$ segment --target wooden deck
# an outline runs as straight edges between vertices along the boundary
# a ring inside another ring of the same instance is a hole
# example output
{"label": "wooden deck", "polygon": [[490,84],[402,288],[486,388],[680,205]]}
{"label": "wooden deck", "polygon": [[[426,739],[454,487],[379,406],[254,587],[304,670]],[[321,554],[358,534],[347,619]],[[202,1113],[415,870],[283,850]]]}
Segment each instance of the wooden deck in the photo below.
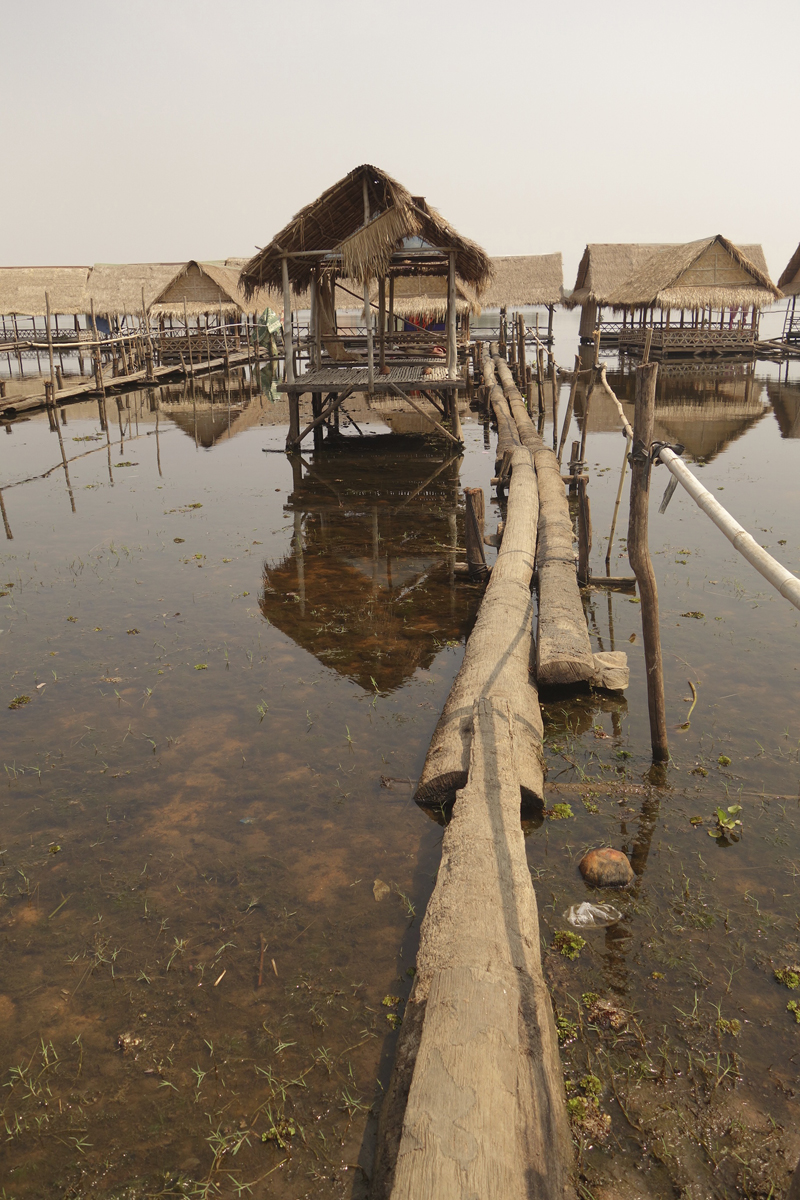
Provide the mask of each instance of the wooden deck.
{"label": "wooden deck", "polygon": [[[412,362],[389,366],[388,374],[380,375],[376,366],[373,376],[373,392],[377,394],[394,392],[398,388],[403,391],[429,389],[436,390],[465,388],[465,380],[460,377],[448,377],[446,366]],[[291,383],[281,382],[277,390],[295,395],[320,392],[337,394],[344,391],[367,391],[369,386],[367,366],[356,366],[345,365],[338,367],[327,367],[307,372]]]}

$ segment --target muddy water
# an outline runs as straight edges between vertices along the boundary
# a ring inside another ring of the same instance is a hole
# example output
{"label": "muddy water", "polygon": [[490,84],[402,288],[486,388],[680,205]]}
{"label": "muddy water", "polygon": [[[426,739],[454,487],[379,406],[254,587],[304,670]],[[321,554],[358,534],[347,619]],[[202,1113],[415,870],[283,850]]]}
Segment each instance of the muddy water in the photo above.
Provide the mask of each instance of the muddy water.
{"label": "muddy water", "polygon": [[[395,406],[351,411],[366,436],[291,466],[282,453],[286,416],[280,401],[195,406],[165,390],[156,413],[138,396],[109,422],[110,446],[92,405],[69,408],[62,437],[69,463],[73,513],[56,437],[39,416],[2,435],[2,491],[9,531],[0,568],[2,801],[0,1035],[3,1081],[2,1183],[8,1196],[234,1195],[335,1197],[366,1194],[377,1113],[410,983],[419,924],[437,869],[441,828],[412,802],[413,784],[459,660],[479,596],[451,575],[463,534],[462,487],[489,486],[495,454],[479,418],[465,419],[466,454],[459,463],[419,435]],[[607,1180],[630,1175],[653,1195],[781,1195],[797,1112],[799,1028],[785,1005],[795,996],[772,973],[797,961],[798,747],[797,613],[769,589],[680,491],[660,517],[661,471],[655,470],[650,534],[660,589],[672,760],[662,778],[650,774],[639,608],[628,593],[590,590],[586,607],[595,648],[627,650],[632,684],[625,696],[547,697],[548,806],[569,804],[528,833],[528,855],[540,905],[545,964],[560,1022],[585,1188],[598,1197]],[[738,373],[665,377],[659,399],[659,436],[684,443],[703,481],[789,568],[800,569],[796,469],[797,394],[761,369],[750,381]],[[576,867],[584,847],[608,843],[632,854],[638,882],[618,903],[624,918],[568,960],[550,947],[568,905],[588,897]],[[602,574],[624,440],[596,398],[587,412],[594,571]],[[709,838],[715,807],[741,804],[741,840]],[[625,574],[625,491],[611,571]],[[609,365],[620,398],[632,396],[632,379]],[[600,1017],[588,993],[610,1001],[621,1017]],[[580,396],[570,443],[587,417]]]}

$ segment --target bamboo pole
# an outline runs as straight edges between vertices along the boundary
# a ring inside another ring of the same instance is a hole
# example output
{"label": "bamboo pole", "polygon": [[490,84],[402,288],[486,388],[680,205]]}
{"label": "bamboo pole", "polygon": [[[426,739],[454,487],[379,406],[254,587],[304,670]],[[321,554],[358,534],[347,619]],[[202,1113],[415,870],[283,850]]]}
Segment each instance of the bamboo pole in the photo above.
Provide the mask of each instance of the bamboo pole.
{"label": "bamboo pole", "polygon": [[659,626],[659,610],[657,586],[648,543],[649,486],[651,469],[650,452],[653,430],[657,371],[657,364],[647,364],[636,368],[636,382],[633,448],[631,458],[631,477],[628,555],[639,589],[647,680],[648,703],[653,761],[659,764],[669,759],[664,692],[663,666]]}
{"label": "bamboo pole", "polygon": [[572,419],[574,409],[575,397],[579,380],[580,368],[580,357],[576,355],[574,361],[574,367],[567,407],[558,448],[557,459],[559,467],[561,467],[564,446]]}

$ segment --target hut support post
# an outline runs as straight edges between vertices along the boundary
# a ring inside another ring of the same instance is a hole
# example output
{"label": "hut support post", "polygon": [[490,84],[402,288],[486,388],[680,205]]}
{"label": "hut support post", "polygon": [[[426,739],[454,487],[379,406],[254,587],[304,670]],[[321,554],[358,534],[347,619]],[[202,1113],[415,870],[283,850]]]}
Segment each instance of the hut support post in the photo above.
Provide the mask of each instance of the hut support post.
{"label": "hut support post", "polygon": [[456,256],[452,250],[449,254],[447,308],[447,373],[449,378],[453,378],[456,372],[457,364],[456,325]]}
{"label": "hut support post", "polygon": [[313,292],[314,304],[314,329],[315,351],[315,366],[318,371],[322,366],[322,329],[320,295],[320,273],[318,268],[314,274]]}
{"label": "hut support post", "polygon": [[388,322],[388,328],[392,333],[396,333],[396,326],[394,312],[394,277],[392,276],[389,281],[389,298],[388,305],[389,309]]}
{"label": "hut support post", "polygon": [[194,392],[194,370],[191,337],[189,329],[188,316],[185,296],[183,300],[185,331],[187,339],[188,352],[190,367],[190,375],[192,383],[192,388]]}
{"label": "hut support post", "polygon": [[[294,383],[293,354],[293,337],[290,289],[289,285],[288,262],[287,256],[283,255],[281,260],[284,309],[284,334],[285,356],[285,383]],[[290,400],[290,425],[291,427],[291,414],[293,405]],[[290,428],[290,439],[293,434]],[[299,432],[299,419],[297,433]],[[297,408],[297,403],[293,406]]]}
{"label": "hut support post", "polygon": [[[367,344],[368,390],[370,396],[374,395],[374,351],[372,318],[369,291],[369,281],[364,279],[364,311],[366,322]],[[368,184],[365,174],[362,180],[363,196],[364,224],[365,228],[370,220],[370,208]]]}
{"label": "hut support post", "polygon": [[104,401],[106,396],[103,377],[101,352],[100,350],[93,297],[90,301],[91,307],[91,319],[93,336],[93,340],[95,344],[94,353],[96,386],[100,389]]}
{"label": "hut support post", "polygon": [[666,723],[662,654],[659,630],[659,611],[657,586],[648,544],[648,513],[651,464],[650,453],[653,431],[657,369],[657,364],[649,363],[636,368],[634,431],[631,465],[630,515],[628,541],[629,559],[639,587],[647,680],[648,703],[653,761],[657,763],[667,762],[669,756]]}
{"label": "hut support post", "polygon": [[386,283],[385,276],[382,276],[379,281],[379,316],[378,320],[379,328],[379,369],[381,374],[384,374],[385,368],[386,332]]}

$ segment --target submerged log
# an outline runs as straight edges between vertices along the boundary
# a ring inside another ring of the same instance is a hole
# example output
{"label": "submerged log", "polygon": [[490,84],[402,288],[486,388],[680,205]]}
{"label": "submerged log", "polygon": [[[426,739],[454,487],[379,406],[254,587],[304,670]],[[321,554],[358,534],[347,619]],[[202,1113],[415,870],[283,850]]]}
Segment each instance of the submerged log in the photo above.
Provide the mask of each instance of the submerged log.
{"label": "submerged log", "polygon": [[595,670],[586,621],[577,581],[573,545],[573,529],[557,458],[553,450],[545,446],[530,418],[506,363],[496,354],[494,364],[522,442],[533,453],[539,494],[539,511],[537,557],[539,596],[536,666],[537,681],[540,686],[566,685],[591,680]]}
{"label": "submerged log", "polygon": [[526,858],[515,782],[518,729],[511,704],[500,698],[475,701],[469,782],[458,795],[453,817],[443,837],[441,868],[422,924],[414,987],[406,1010],[395,1069],[382,1112],[372,1193],[374,1200],[496,1198],[504,1200],[565,1200],[576,1195],[570,1179],[573,1155],[552,1007],[542,975],[537,905]]}
{"label": "submerged log", "polygon": [[509,700],[515,720],[515,774],[523,799],[541,802],[543,794],[542,721],[537,692],[530,671],[532,652],[532,611],[531,582],[535,555],[538,502],[536,479],[529,451],[519,446],[514,452],[506,522],[502,542],[473,630],[468,641],[463,661],[433,735],[415,796],[419,801],[438,804],[452,799],[456,790],[466,785],[469,771],[473,702],[480,697],[504,696]]}

